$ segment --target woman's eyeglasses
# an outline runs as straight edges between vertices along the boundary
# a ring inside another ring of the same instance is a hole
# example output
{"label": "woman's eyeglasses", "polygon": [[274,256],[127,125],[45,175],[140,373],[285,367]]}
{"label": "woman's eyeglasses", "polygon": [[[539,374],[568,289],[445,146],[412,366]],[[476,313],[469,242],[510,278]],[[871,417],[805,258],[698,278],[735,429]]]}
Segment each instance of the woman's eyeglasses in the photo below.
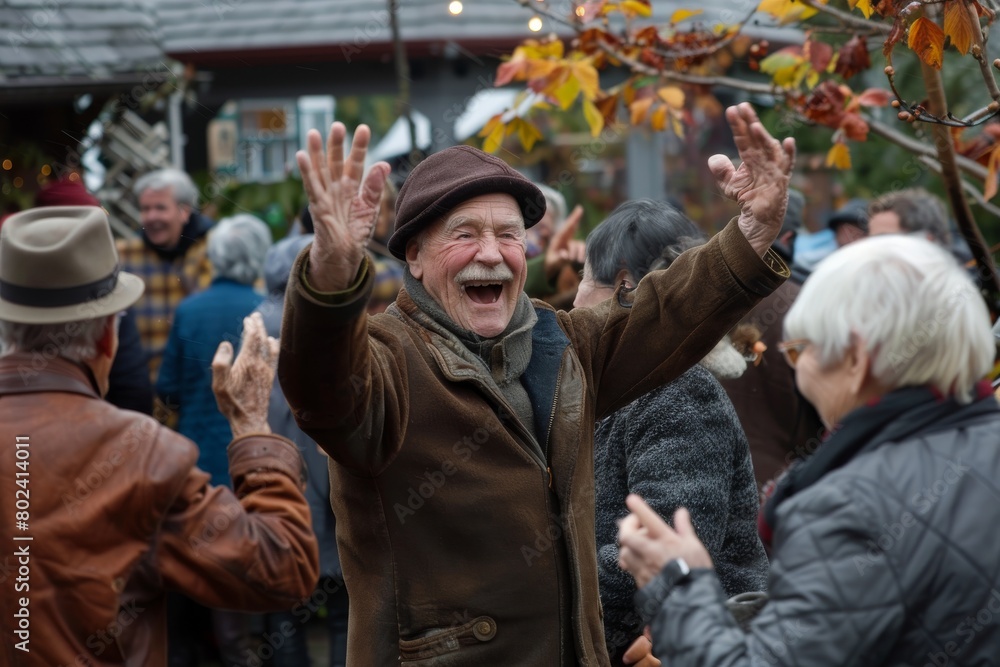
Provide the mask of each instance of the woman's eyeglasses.
{"label": "woman's eyeglasses", "polygon": [[811,342],[805,339],[797,339],[793,340],[780,342],[778,348],[789,365],[794,368],[802,352]]}

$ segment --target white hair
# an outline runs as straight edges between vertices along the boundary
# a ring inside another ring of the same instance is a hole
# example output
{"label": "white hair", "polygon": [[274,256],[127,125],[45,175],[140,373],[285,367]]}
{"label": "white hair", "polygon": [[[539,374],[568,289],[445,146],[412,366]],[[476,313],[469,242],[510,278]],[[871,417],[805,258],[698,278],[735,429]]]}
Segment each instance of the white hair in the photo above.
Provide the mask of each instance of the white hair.
{"label": "white hair", "polygon": [[169,189],[176,203],[194,208],[197,206],[198,196],[198,191],[189,175],[177,169],[169,168],[158,170],[145,174],[136,181],[133,187],[133,192],[137,198],[148,190],[157,192]]}
{"label": "white hair", "polygon": [[118,318],[114,315],[92,319],[65,323],[49,324],[26,324],[0,320],[0,357],[19,352],[38,352],[46,359],[61,357],[77,362],[84,362],[97,357],[97,345],[102,336],[109,317]]}
{"label": "white hair", "polygon": [[565,198],[560,192],[549,186],[540,183],[535,185],[542,193],[545,199],[547,208],[553,213],[554,225],[554,229],[558,230],[566,219],[567,213],[567,206]]}
{"label": "white hair", "polygon": [[841,361],[855,336],[859,338],[871,356],[873,377],[889,389],[928,384],[966,404],[974,398],[974,385],[988,373],[994,363],[995,349],[987,307],[970,278],[949,253],[924,239],[894,235],[868,238],[842,248],[820,263],[806,282],[785,320],[785,332],[788,339],[807,339],[818,347],[820,363],[825,366]]}
{"label": "white hair", "polygon": [[252,284],[262,276],[266,253],[271,244],[270,230],[264,222],[250,214],[237,214],[220,221],[209,233],[207,244],[208,255],[217,276],[228,278],[244,284]]}

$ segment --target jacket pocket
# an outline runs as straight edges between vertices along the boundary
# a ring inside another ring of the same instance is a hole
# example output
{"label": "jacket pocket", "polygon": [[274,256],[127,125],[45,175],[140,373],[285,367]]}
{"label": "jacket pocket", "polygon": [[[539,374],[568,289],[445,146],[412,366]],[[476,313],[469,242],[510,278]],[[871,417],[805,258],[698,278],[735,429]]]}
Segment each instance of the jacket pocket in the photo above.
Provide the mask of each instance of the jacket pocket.
{"label": "jacket pocket", "polygon": [[429,630],[424,636],[415,639],[399,641],[401,665],[410,665],[419,660],[421,665],[440,664],[430,659],[446,656],[457,651],[463,647],[489,642],[497,635],[497,625],[495,620],[488,616],[480,616],[462,625],[444,629]]}

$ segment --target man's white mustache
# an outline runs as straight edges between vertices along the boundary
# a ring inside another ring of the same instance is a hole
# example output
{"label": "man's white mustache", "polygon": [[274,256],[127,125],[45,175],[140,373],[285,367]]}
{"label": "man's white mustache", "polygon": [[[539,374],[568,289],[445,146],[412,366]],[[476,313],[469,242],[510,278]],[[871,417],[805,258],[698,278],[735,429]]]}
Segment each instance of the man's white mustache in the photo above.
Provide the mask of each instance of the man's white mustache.
{"label": "man's white mustache", "polygon": [[513,274],[511,270],[504,265],[500,265],[493,267],[489,267],[479,264],[470,264],[461,270],[455,277],[455,282],[460,285],[470,282],[505,282],[513,280]]}

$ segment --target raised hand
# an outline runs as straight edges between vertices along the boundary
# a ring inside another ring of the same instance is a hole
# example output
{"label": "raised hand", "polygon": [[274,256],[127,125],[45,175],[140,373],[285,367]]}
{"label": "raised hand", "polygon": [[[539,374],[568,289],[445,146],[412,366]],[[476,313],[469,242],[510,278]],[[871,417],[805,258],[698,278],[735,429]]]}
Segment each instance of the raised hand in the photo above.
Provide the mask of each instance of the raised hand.
{"label": "raised hand", "polygon": [[767,132],[749,103],[742,103],[725,111],[742,162],[738,168],[724,155],[714,155],[709,158],[708,165],[725,195],[739,204],[741,212],[738,222],[741,230],[757,253],[763,257],[780,230],[787,204],[787,191],[795,159],[795,139],[787,138],[781,143]]}
{"label": "raised hand", "polygon": [[256,312],[244,319],[240,353],[233,364],[233,346],[227,341],[220,343],[212,362],[212,387],[220,411],[229,422],[234,438],[250,434],[271,433],[267,418],[269,401],[279,352],[278,340],[267,336],[262,317]]}
{"label": "raised hand", "polygon": [[691,568],[712,568],[711,557],[695,533],[688,511],[684,508],[678,509],[674,516],[674,529],[669,525],[646,503],[638,495],[630,494],[626,499],[626,503],[631,512],[619,525],[619,566],[633,575],[638,587],[642,588],[655,578],[667,563],[676,558],[683,558]]}
{"label": "raised hand", "polygon": [[562,268],[568,264],[575,262],[582,265],[586,258],[586,247],[585,242],[574,238],[583,216],[583,207],[577,204],[567,217],[562,226],[552,238],[545,254],[544,267],[546,276],[551,282]]}
{"label": "raised hand", "polygon": [[390,168],[384,161],[372,166],[367,176],[363,178],[365,158],[371,132],[366,125],[360,125],[355,132],[349,156],[344,160],[344,143],[346,129],[343,123],[335,122],[331,128],[324,153],[321,135],[317,130],[310,130],[307,136],[308,154],[302,150],[296,154],[315,227],[315,238],[310,252],[308,281],[313,288],[326,292],[347,289],[356,276],[377,219],[380,200]]}

